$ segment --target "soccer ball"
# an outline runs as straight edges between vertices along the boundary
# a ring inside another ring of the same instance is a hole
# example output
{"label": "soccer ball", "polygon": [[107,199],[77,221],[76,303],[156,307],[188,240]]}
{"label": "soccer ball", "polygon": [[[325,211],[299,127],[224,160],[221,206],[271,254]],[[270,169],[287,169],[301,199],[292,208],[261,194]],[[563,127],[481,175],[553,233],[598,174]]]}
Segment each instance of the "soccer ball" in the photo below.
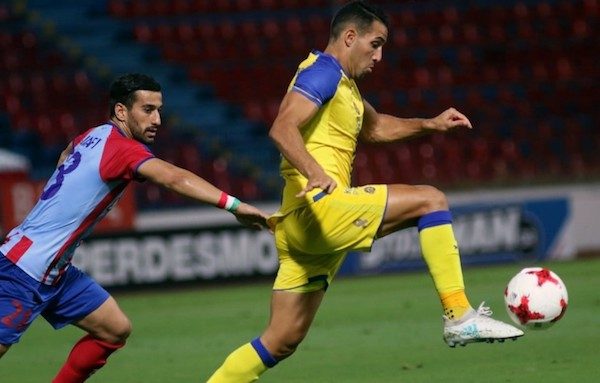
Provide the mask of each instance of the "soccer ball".
{"label": "soccer ball", "polygon": [[548,269],[539,267],[524,268],[512,278],[505,289],[504,296],[506,309],[513,322],[531,329],[543,329],[551,326],[563,317],[568,305],[568,295],[566,287],[562,280],[555,273]]}

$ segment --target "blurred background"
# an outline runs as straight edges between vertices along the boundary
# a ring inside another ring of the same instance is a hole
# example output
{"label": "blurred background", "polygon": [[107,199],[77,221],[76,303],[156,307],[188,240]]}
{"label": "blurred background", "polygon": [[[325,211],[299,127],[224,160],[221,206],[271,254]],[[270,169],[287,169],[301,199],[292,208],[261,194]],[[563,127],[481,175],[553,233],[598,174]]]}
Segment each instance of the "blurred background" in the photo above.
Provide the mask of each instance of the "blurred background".
{"label": "blurred background", "polygon": [[[279,196],[278,155],[266,134],[297,64],[314,48],[325,49],[330,19],[340,1],[320,0],[100,0],[20,0],[0,3],[0,147],[25,157],[30,162],[29,175],[36,180],[50,176],[59,153],[74,136],[108,119],[107,92],[110,81],[119,74],[138,70],[155,76],[165,89],[164,125],[153,151],[159,156],[198,173],[244,200],[277,200]],[[375,182],[427,183],[452,190],[483,186],[498,187],[592,181],[600,177],[600,85],[600,34],[598,30],[599,1],[593,0],[501,0],[472,0],[468,1],[375,1],[387,10],[392,20],[392,33],[381,64],[360,85],[364,97],[381,111],[407,117],[433,116],[453,105],[470,117],[476,129],[380,147],[362,146],[355,161],[354,182],[360,184]],[[137,205],[141,210],[188,206],[191,202],[147,183],[137,189]]]}
{"label": "blurred background", "polygon": [[[295,69],[311,49],[325,49],[331,16],[342,1],[322,0],[17,0],[0,2],[0,171],[1,231],[7,231],[27,214],[66,143],[77,135],[108,120],[108,86],[115,77],[126,72],[143,72],[154,76],[164,87],[163,127],[153,148],[155,155],[197,173],[240,199],[277,205],[281,183],[278,173],[279,154],[266,135]],[[527,187],[549,188],[594,185],[600,180],[600,34],[598,30],[599,0],[499,0],[425,1],[372,1],[387,10],[392,22],[390,38],[384,49],[384,60],[359,85],[364,97],[380,111],[404,117],[432,117],[452,105],[468,116],[475,128],[383,146],[360,145],[354,165],[353,184],[380,183],[427,183],[452,193],[468,193],[464,199],[469,200],[481,190],[496,191]],[[179,211],[170,221],[161,215],[162,222],[178,222],[195,203],[149,183],[142,183],[122,203],[120,218],[113,214],[113,231],[141,230],[135,217],[149,212]],[[599,200],[597,187],[587,200]]]}

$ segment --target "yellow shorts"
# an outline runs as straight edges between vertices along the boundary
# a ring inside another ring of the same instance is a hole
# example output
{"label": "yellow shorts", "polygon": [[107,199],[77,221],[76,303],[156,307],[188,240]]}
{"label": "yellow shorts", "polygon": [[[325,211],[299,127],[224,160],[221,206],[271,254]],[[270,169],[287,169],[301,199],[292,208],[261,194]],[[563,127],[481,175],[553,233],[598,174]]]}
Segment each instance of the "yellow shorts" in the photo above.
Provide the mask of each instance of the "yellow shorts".
{"label": "yellow shorts", "polygon": [[340,267],[348,251],[353,250],[369,251],[383,219],[387,200],[387,185],[366,185],[353,188],[336,188],[332,194],[328,195],[322,192],[315,193],[312,203],[297,209],[278,219],[275,228],[275,239],[279,257],[280,267],[273,288],[277,290],[314,291],[328,286]]}

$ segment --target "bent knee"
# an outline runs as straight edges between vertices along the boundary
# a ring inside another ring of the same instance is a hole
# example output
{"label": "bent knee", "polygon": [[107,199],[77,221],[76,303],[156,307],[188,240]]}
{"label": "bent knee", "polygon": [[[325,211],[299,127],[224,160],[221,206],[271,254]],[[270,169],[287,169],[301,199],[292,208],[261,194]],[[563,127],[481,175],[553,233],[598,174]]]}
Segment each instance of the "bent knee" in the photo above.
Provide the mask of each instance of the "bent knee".
{"label": "bent knee", "polygon": [[446,196],[443,192],[433,186],[425,185],[416,186],[421,194],[422,192],[423,200],[422,213],[425,214],[435,211],[444,210],[448,210],[449,208],[448,202]]}
{"label": "bent knee", "polygon": [[118,344],[125,343],[127,339],[130,335],[132,331],[132,326],[130,320],[126,316],[112,323],[110,327],[106,328],[104,331],[100,331],[93,335],[106,342],[114,344]]}
{"label": "bent knee", "polygon": [[126,317],[125,317],[122,323],[119,324],[115,330],[113,334],[113,335],[116,339],[118,343],[124,343],[131,334],[132,330],[132,325],[130,320]]}

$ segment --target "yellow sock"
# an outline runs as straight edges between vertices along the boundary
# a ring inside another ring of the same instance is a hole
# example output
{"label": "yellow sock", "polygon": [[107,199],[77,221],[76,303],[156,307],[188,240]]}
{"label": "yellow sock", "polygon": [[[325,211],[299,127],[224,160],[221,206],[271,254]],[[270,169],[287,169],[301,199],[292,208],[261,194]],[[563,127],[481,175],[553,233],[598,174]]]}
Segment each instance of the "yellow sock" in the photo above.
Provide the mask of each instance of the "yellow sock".
{"label": "yellow sock", "polygon": [[463,289],[454,292],[446,293],[440,293],[441,300],[444,311],[444,315],[450,319],[458,319],[462,317],[471,307]]}
{"label": "yellow sock", "polygon": [[258,380],[259,377],[267,368],[251,344],[247,343],[242,346],[231,353],[220,367],[209,379],[206,383],[233,383],[252,382]]}
{"label": "yellow sock", "polygon": [[219,368],[209,379],[206,383],[240,383],[253,382],[258,380],[259,376],[266,371],[268,367],[259,354],[260,351],[266,359],[272,358],[268,362],[271,368],[276,362],[268,353],[264,347],[260,342],[259,337],[251,343],[247,343],[237,349],[230,354]]}
{"label": "yellow sock", "polygon": [[458,319],[471,307],[466,296],[458,247],[451,224],[451,217],[449,211],[438,211],[423,216],[419,221],[420,242],[423,256],[427,264],[435,286],[440,298],[445,315],[452,319]]}

